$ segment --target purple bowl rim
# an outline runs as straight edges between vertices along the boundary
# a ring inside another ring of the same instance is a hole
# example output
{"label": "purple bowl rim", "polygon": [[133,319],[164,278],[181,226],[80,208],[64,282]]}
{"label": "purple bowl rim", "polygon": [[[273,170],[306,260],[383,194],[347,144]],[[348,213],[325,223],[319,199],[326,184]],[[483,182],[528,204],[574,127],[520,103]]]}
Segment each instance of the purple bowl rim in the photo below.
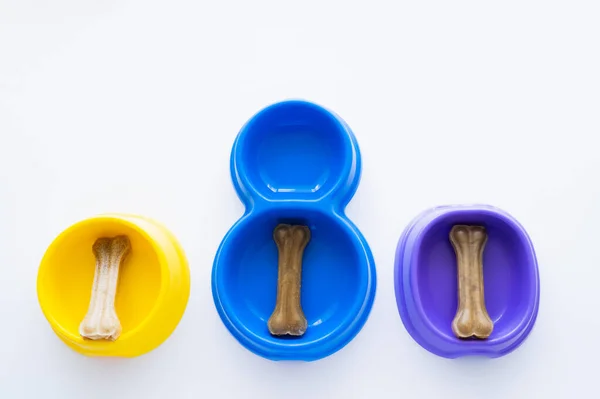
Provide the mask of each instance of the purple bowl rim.
{"label": "purple bowl rim", "polygon": [[[472,355],[485,355],[489,357],[498,357],[506,354],[517,348],[527,337],[535,324],[539,307],[540,289],[538,262],[532,241],[523,226],[513,217],[501,209],[489,205],[476,204],[472,205],[448,205],[431,208],[422,212],[413,219],[405,229],[397,245],[394,273],[394,281],[397,304],[402,321],[410,335],[423,347],[436,355],[448,358],[454,358]],[[406,244],[411,236],[414,240],[411,250],[421,247],[424,238],[431,229],[448,218],[456,215],[456,213],[478,213],[487,218],[494,218],[505,223],[514,231],[519,243],[525,250],[529,259],[527,269],[531,283],[531,293],[528,299],[529,303],[522,319],[518,321],[517,325],[510,333],[492,340],[480,341],[458,341],[450,339],[435,327],[423,310],[418,294],[418,281],[412,265],[418,262],[418,251],[410,252],[408,262],[404,259],[407,252]],[[436,342],[429,341],[412,322],[416,316],[429,334],[433,335]],[[412,314],[408,309],[405,296],[412,292],[412,301],[418,314]],[[403,276],[405,267],[409,267],[409,290],[403,289],[407,282]],[[454,346],[460,348],[450,350],[440,347],[439,342],[450,347]]]}

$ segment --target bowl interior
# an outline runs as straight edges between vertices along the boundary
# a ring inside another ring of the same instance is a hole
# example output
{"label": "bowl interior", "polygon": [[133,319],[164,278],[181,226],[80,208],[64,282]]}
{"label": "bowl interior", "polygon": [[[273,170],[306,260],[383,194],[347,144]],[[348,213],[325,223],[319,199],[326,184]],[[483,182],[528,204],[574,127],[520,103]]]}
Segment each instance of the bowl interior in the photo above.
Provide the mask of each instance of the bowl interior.
{"label": "bowl interior", "polygon": [[67,230],[54,241],[48,250],[41,266],[42,277],[39,283],[39,296],[44,312],[55,320],[58,325],[71,335],[79,336],[78,328],[88,309],[95,269],[95,258],[91,248],[97,238],[105,236],[127,235],[131,243],[131,251],[121,266],[115,304],[117,314],[122,326],[122,338],[130,331],[136,328],[146,318],[153,308],[158,298],[161,284],[161,271],[158,257],[148,239],[137,230],[117,220],[103,218],[85,221]]}
{"label": "bowl interior", "polygon": [[[330,216],[315,211],[273,210],[257,215],[238,226],[227,247],[223,248],[219,268],[218,282],[221,301],[230,318],[243,329],[249,330],[251,334],[261,340],[261,344],[280,344],[285,340],[294,345],[309,344],[327,337],[344,324],[351,322],[358,313],[367,293],[366,268],[352,237],[337,220]],[[307,224],[311,231],[311,239],[304,251],[302,271],[301,302],[308,324],[308,329],[302,337],[292,338],[272,337],[268,331],[267,322],[275,307],[277,288],[278,266],[278,251],[272,237],[274,229],[278,223]]]}
{"label": "bowl interior", "polygon": [[530,304],[532,280],[532,268],[530,252],[513,225],[498,217],[491,214],[449,214],[436,220],[425,234],[418,249],[418,262],[416,266],[416,276],[420,302],[424,313],[439,333],[451,339],[455,339],[451,327],[458,305],[457,280],[457,265],[456,256],[449,239],[450,230],[454,224],[476,224],[485,226],[488,236],[483,255],[484,289],[486,308],[494,323],[494,329],[489,339],[500,338],[512,333],[527,315]]}
{"label": "bowl interior", "polygon": [[237,165],[243,172],[248,183],[262,196],[272,199],[317,199],[329,192],[340,180],[346,178],[344,170],[349,158],[349,140],[343,126],[338,119],[327,111],[313,104],[301,102],[285,102],[267,108],[254,117],[243,130],[243,137],[239,143],[239,158]]}

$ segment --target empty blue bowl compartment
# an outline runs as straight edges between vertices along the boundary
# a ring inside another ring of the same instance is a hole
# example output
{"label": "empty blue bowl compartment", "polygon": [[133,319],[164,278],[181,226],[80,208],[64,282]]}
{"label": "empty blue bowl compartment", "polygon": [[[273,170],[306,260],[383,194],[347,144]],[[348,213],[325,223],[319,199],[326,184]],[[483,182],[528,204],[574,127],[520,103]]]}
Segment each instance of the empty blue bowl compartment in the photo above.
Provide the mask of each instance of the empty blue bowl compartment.
{"label": "empty blue bowl compartment", "polygon": [[299,101],[290,101],[271,106],[262,111],[245,126],[242,134],[236,142],[233,161],[236,174],[236,185],[243,187],[242,191],[251,196],[257,194],[267,200],[315,200],[325,197],[340,186],[344,186],[344,179],[356,166],[353,162],[355,156],[347,127],[336,116],[313,104]]}

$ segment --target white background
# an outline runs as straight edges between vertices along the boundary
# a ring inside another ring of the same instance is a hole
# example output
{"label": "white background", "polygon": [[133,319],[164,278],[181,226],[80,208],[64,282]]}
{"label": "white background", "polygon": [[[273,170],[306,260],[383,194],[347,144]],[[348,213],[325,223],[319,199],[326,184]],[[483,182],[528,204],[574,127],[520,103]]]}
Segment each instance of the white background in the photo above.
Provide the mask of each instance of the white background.
{"label": "white background", "polygon": [[[600,232],[600,6],[597,0],[411,1],[302,1],[96,0],[0,1],[0,399],[17,398],[599,398]],[[378,270],[378,290],[371,316],[361,333],[340,352],[315,363],[274,363],[251,354],[229,335],[215,311],[210,290],[211,263],[219,242],[243,210],[229,179],[229,153],[240,126],[261,107],[291,97],[300,97],[325,105],[340,114],[354,130],[363,154],[363,179],[347,212],[371,244]],[[433,205],[481,202],[499,206],[515,216],[528,230],[539,256],[542,294],[538,323],[522,347],[504,358],[446,360],[428,353],[411,339],[398,316],[392,282],[395,247],[402,230],[416,214]],[[131,360],[87,358],[71,351],[56,338],[39,309],[35,288],[37,268],[44,251],[56,234],[81,218],[112,211],[140,213],[163,221],[181,240],[189,258],[193,282],[188,309],[173,336],[154,352]]]}

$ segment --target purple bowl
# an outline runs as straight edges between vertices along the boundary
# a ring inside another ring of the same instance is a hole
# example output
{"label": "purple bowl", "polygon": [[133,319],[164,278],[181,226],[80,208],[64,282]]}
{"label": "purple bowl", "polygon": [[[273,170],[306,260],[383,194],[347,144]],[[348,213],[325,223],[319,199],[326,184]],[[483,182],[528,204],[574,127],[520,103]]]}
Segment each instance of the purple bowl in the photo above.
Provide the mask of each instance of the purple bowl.
{"label": "purple bowl", "polygon": [[[450,358],[472,355],[495,357],[502,356],[517,348],[529,334],[536,320],[539,303],[539,279],[537,261],[532,243],[523,227],[512,217],[502,210],[487,205],[438,206],[421,214],[406,228],[398,244],[395,262],[395,289],[397,304],[401,318],[410,335],[424,348],[439,356]],[[454,224],[477,224],[485,226],[488,236],[483,256],[483,264],[485,291],[485,301],[488,312],[494,323],[494,329],[491,336],[484,340],[467,340],[456,338],[450,327],[458,306],[456,257],[449,239],[450,230]]]}

